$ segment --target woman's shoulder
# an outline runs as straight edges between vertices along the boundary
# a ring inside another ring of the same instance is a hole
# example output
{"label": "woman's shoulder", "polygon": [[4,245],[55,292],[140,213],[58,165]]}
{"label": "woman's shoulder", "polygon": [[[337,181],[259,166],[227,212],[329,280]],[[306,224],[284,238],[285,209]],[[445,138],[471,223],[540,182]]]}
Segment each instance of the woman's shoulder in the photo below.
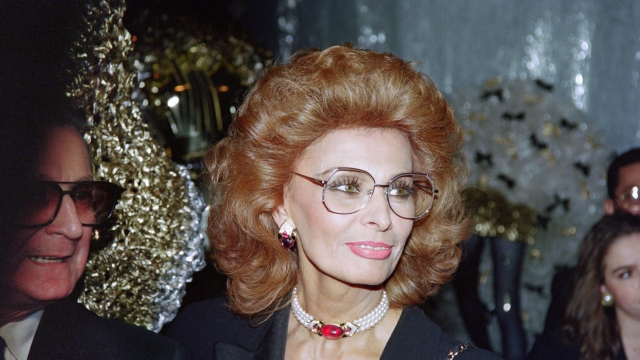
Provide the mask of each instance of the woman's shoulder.
{"label": "woman's shoulder", "polygon": [[469,343],[464,343],[444,332],[441,330],[439,345],[439,354],[445,353],[447,355],[442,359],[448,359],[462,360],[466,359],[481,360],[503,360],[503,358],[492,352],[476,347]]}
{"label": "woman's shoulder", "polygon": [[476,347],[469,343],[462,343],[454,338],[443,332],[440,342],[440,348],[446,352],[446,356],[442,359],[469,360],[503,360],[503,358],[492,352]]}
{"label": "woman's shoulder", "polygon": [[451,349],[447,355],[442,359],[450,360],[448,359],[457,360],[504,360],[503,358],[496,354],[483,349],[478,348],[471,345],[470,347],[461,349],[457,348]]}
{"label": "woman's shoulder", "polygon": [[244,354],[263,351],[270,352],[276,345],[271,344],[272,340],[279,344],[275,339],[279,339],[279,335],[286,336],[286,326],[290,307],[286,307],[279,310],[267,317],[250,319],[232,312],[229,308],[226,298],[215,298],[210,300],[195,303],[188,306],[182,311],[178,315],[169,327],[167,336],[178,341],[185,348],[193,360],[206,359],[212,359],[216,353],[223,358],[236,359],[239,355],[238,350]]}
{"label": "woman's shoulder", "polygon": [[179,330],[181,332],[197,331],[199,332],[205,329],[212,331],[216,329],[216,325],[222,323],[227,324],[230,322],[241,321],[241,318],[232,313],[228,308],[227,301],[225,298],[215,298],[193,303],[187,306],[182,310],[178,314],[171,324],[169,328],[168,334],[172,334]]}
{"label": "woman's shoulder", "polygon": [[228,300],[224,297],[217,297],[201,301],[195,302],[186,306],[185,308],[180,311],[172,323],[172,327],[175,325],[185,321],[197,323],[211,321],[212,319],[215,321],[219,321],[227,316],[233,315],[228,308]]}
{"label": "woman's shoulder", "polygon": [[248,326],[247,320],[233,313],[228,308],[226,298],[214,298],[191,304],[184,308],[171,323],[166,334],[168,337],[176,340],[186,348],[193,358],[200,358],[197,354],[207,355],[202,358],[209,358],[212,354],[215,343],[232,339],[241,328]]}
{"label": "woman's shoulder", "polygon": [[383,359],[394,359],[400,356],[406,359],[421,359],[425,358],[448,359],[466,359],[497,360],[501,359],[498,355],[463,343],[442,331],[440,327],[426,316],[422,310],[417,307],[406,307],[403,312],[383,354]]}

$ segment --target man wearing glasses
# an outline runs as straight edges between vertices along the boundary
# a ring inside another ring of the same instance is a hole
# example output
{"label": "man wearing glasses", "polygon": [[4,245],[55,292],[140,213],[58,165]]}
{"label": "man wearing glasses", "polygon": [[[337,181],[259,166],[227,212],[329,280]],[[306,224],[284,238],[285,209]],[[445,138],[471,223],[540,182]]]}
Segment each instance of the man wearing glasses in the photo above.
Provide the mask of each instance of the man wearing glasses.
{"label": "man wearing glasses", "polygon": [[[606,216],[619,212],[626,212],[635,215],[640,215],[640,148],[633,148],[615,157],[609,166],[607,173],[607,182],[608,198],[604,200],[603,209]],[[564,315],[573,287],[572,282],[574,267],[562,267],[554,276],[552,284],[552,300],[548,310],[545,322],[544,334],[554,331],[562,326],[564,319]]]}
{"label": "man wearing glasses", "polygon": [[119,194],[119,188],[114,184],[93,180],[89,154],[81,135],[72,125],[54,125],[45,132],[42,150],[38,150],[33,176],[26,176],[18,194],[23,202],[13,210],[12,230],[2,233],[2,254],[0,286],[0,359],[179,359],[186,358],[179,345],[150,331],[120,321],[103,319],[89,311],[77,302],[76,284],[84,271],[88,256],[93,227],[105,223],[113,213]]}
{"label": "man wearing glasses", "polygon": [[608,197],[604,202],[604,210],[607,215],[620,211],[636,215],[640,215],[640,148],[633,148],[615,158],[609,167],[607,175],[607,181]]}

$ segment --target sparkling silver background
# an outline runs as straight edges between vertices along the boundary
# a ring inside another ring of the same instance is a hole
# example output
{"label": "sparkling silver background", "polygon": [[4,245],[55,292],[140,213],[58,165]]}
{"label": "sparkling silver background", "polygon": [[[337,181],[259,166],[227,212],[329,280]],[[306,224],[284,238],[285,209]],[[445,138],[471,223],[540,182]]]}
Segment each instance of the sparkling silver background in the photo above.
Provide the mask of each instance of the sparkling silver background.
{"label": "sparkling silver background", "polygon": [[[640,67],[640,0],[597,1],[589,0],[278,0],[279,58],[284,62],[296,49],[308,47],[324,48],[345,42],[379,51],[390,51],[404,59],[416,62],[419,69],[429,75],[453,105],[460,120],[465,123],[465,109],[474,108],[480,113],[491,115],[490,106],[473,102],[474,96],[491,80],[499,78],[510,87],[516,99],[534,91],[518,83],[538,79],[554,85],[553,92],[544,96],[548,99],[529,110],[534,114],[569,114],[569,120],[579,124],[579,130],[572,135],[576,139],[557,137],[558,145],[564,149],[559,162],[581,161],[592,165],[591,196],[578,200],[573,184],[585,183],[570,166],[549,168],[545,160],[536,154],[520,153],[520,159],[532,160],[527,164],[512,164],[511,175],[522,184],[523,169],[534,166],[546,174],[546,180],[539,182],[538,188],[520,187],[520,194],[506,193],[513,202],[552,197],[556,192],[586,203],[553,217],[549,231],[540,231],[534,245],[528,246],[527,254],[539,251],[539,257],[526,256],[522,283],[541,287],[542,293],[522,287],[523,317],[530,347],[542,327],[549,299],[549,287],[555,266],[574,263],[577,246],[591,224],[601,216],[601,203],[604,196],[604,171],[610,155],[640,144],[640,89],[638,82]],[[440,307],[434,317],[451,333],[462,340],[468,340],[455,307],[455,297],[446,286],[439,297]],[[492,265],[486,248],[481,272],[487,281],[479,283],[481,295],[490,307],[496,307],[492,300],[491,279]],[[477,147],[492,134],[507,136],[514,130],[495,122],[469,142]],[[587,134],[591,141],[602,145],[596,151],[585,151],[585,144],[574,134]],[[494,317],[490,330],[495,349],[500,349],[499,329]],[[575,229],[570,236],[557,235],[569,226]],[[542,121],[529,125],[543,126]]]}
{"label": "sparkling silver background", "polygon": [[596,123],[596,128],[613,150],[620,152],[638,144],[640,136],[640,89],[638,82],[640,67],[640,0],[601,1],[593,0],[329,0],[279,0],[280,58],[285,59],[296,49],[312,46],[321,48],[347,42],[378,50],[391,51],[405,59],[418,62],[418,67],[430,76],[445,94],[479,84],[496,76],[508,79],[541,79],[555,85],[555,92],[570,101]]}

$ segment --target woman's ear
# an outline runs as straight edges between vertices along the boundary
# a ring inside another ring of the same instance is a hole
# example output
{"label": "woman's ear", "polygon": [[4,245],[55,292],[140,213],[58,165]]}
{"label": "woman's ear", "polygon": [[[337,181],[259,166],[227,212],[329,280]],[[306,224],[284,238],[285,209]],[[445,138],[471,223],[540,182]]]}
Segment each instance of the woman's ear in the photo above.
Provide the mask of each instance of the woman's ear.
{"label": "woman's ear", "polygon": [[272,213],[272,216],[277,226],[280,227],[284,222],[286,220],[289,218],[288,214],[283,203],[274,209]]}
{"label": "woman's ear", "polygon": [[605,284],[601,284],[599,290],[600,288],[600,294],[602,295],[608,292],[608,290]]}

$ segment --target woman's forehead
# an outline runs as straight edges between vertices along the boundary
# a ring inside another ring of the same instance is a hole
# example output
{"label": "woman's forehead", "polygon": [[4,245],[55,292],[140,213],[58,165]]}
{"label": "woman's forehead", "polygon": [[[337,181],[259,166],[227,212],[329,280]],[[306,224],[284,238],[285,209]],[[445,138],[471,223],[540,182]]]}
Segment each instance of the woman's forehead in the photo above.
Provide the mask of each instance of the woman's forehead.
{"label": "woman's forehead", "polygon": [[351,167],[360,169],[370,172],[375,176],[374,172],[383,170],[388,171],[410,172],[412,168],[412,157],[410,143],[402,132],[392,129],[378,129],[356,128],[354,129],[342,129],[329,132],[314,142],[302,152],[297,165],[297,170],[304,171],[312,171],[314,177],[337,167]]}

